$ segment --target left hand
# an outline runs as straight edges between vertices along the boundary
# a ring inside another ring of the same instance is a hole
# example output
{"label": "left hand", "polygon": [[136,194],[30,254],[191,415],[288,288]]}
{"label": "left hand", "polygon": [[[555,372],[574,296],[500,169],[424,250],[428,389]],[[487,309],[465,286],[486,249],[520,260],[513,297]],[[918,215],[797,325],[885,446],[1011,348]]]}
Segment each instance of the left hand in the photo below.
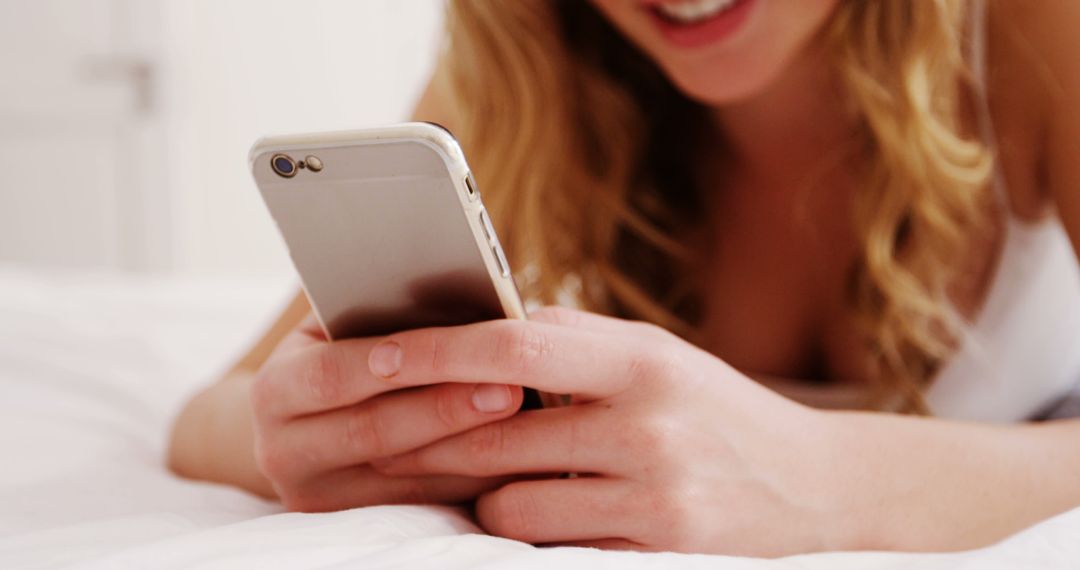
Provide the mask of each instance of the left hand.
{"label": "left hand", "polygon": [[[443,382],[519,384],[550,392],[573,394],[572,406],[525,412],[372,464],[386,475],[460,475],[478,477],[531,474],[532,478],[513,482],[479,497],[476,507],[478,522],[492,534],[534,543],[556,543],[627,549],[776,555],[838,547],[830,533],[836,522],[828,491],[831,463],[823,413],[793,403],[760,386],[714,356],[657,327],[557,307],[534,312],[530,321],[503,320],[456,327],[415,330],[392,335],[372,351],[369,362],[372,372],[397,386],[417,386]],[[574,478],[552,478],[567,472],[579,474]]]}

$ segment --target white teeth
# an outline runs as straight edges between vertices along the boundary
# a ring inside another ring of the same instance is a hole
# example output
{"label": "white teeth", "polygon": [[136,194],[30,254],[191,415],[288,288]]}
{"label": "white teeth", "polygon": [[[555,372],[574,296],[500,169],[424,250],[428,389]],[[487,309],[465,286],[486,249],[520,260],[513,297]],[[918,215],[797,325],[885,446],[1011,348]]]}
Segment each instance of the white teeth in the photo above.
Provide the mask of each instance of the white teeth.
{"label": "white teeth", "polygon": [[675,2],[664,2],[657,7],[664,16],[681,23],[695,23],[715,16],[733,6],[737,0],[682,0]]}

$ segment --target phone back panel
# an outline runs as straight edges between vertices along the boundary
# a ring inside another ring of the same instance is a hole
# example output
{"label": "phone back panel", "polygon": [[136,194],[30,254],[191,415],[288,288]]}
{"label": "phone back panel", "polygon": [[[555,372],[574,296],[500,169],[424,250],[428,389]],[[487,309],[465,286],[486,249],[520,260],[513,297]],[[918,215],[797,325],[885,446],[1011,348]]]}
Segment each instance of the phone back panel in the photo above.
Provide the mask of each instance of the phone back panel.
{"label": "phone back panel", "polygon": [[[380,335],[411,328],[452,325],[505,317],[524,318],[524,311],[508,271],[504,271],[497,239],[486,231],[480,217],[484,205],[464,181],[469,172],[459,149],[449,133],[431,124],[407,124],[389,128],[262,140],[253,148],[250,160],[255,180],[287,246],[315,312],[330,339]],[[298,169],[292,178],[281,177],[271,166],[271,157],[283,153],[298,161],[314,155],[322,162],[322,170]]]}

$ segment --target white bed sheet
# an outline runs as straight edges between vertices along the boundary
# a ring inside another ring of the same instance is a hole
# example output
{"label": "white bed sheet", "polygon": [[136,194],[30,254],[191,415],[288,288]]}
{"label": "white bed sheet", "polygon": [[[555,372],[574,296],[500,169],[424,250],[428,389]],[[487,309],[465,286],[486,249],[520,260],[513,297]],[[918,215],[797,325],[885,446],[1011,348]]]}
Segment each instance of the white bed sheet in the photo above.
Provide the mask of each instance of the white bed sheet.
{"label": "white bed sheet", "polygon": [[0,568],[473,568],[710,568],[759,570],[777,568],[1080,568],[1080,509],[1054,518],[991,548],[956,554],[832,553],[768,561],[713,556],[619,553],[570,548],[544,549],[484,535],[458,511],[435,507],[379,507],[316,515],[283,513],[279,506],[226,487],[182,481],[161,467],[168,427],[180,402],[229,363],[292,292],[293,284],[284,280],[161,279],[102,273],[36,272],[0,266]]}

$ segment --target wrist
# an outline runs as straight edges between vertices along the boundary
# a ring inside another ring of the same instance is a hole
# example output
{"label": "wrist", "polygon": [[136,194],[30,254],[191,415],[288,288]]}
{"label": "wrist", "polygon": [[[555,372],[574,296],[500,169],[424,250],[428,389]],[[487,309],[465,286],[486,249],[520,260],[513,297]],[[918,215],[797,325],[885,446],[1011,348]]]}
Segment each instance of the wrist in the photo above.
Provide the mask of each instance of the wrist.
{"label": "wrist", "polygon": [[829,518],[820,521],[830,548],[841,550],[946,551],[987,546],[1076,502],[1062,499],[1060,490],[1075,487],[1074,480],[1062,471],[1050,448],[1060,445],[1061,439],[1049,439],[1044,432],[1061,426],[995,426],[865,412],[824,412],[821,419],[824,445],[821,501]]}
{"label": "wrist", "polygon": [[887,446],[895,450],[895,445],[876,436],[873,422],[877,414],[831,410],[817,412],[815,432],[820,445],[815,479],[817,490],[815,526],[820,529],[820,537],[824,550],[841,551],[894,550],[896,535],[888,528],[891,511],[885,501],[881,486],[887,484],[888,473],[877,472],[882,468],[874,454]]}
{"label": "wrist", "polygon": [[[868,492],[853,487],[862,483],[863,478],[856,475],[861,466],[856,464],[862,443],[854,440],[857,435],[849,424],[851,420],[847,414],[799,406],[796,414],[777,414],[772,417],[785,417],[791,421],[779,432],[771,432],[780,438],[759,445],[765,450],[769,487],[779,492],[788,508],[784,524],[790,524],[795,529],[800,551],[845,551],[866,549],[873,541],[868,534],[878,523],[866,519],[866,509],[859,508]],[[785,451],[777,452],[777,441],[781,441]]]}
{"label": "wrist", "polygon": [[789,432],[788,441],[811,450],[812,458],[800,457],[810,472],[788,469],[787,488],[798,491],[790,497],[806,509],[805,523],[822,550],[950,551],[983,547],[1080,503],[1080,487],[1076,483],[1079,423],[1061,422],[1035,425],[1001,426],[853,411],[816,411],[803,431]]}

